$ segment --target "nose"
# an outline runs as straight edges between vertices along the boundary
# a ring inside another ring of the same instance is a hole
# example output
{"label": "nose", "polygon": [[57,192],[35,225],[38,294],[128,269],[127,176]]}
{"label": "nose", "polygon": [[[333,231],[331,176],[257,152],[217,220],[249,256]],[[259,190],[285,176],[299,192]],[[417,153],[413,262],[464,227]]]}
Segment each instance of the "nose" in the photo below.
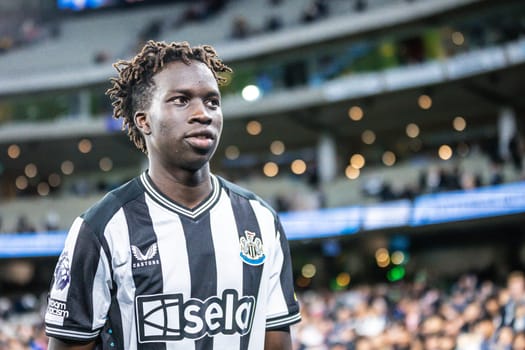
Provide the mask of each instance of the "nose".
{"label": "nose", "polygon": [[204,124],[210,124],[212,119],[203,101],[195,101],[192,107],[191,114],[189,122],[192,123],[194,122]]}

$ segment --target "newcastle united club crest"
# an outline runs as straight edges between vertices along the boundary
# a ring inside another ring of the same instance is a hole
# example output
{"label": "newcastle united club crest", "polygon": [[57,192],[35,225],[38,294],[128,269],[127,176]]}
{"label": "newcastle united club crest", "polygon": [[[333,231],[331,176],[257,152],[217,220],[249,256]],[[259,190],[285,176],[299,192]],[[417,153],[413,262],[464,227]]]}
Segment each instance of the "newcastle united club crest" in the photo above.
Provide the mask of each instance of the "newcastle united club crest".
{"label": "newcastle united club crest", "polygon": [[266,257],[264,253],[263,246],[261,239],[257,237],[255,233],[247,230],[244,231],[245,237],[240,237],[240,256],[244,262],[250,265],[257,266],[263,264]]}

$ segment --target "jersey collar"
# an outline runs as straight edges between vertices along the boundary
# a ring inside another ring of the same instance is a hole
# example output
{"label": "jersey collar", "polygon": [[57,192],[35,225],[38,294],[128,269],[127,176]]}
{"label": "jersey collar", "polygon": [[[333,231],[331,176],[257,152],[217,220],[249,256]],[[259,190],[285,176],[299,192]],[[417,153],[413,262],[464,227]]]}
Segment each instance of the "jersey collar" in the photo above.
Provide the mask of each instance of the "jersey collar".
{"label": "jersey collar", "polygon": [[212,174],[210,174],[212,186],[212,190],[209,196],[197,206],[193,210],[183,206],[175,202],[160,192],[146,172],[145,172],[140,175],[140,180],[146,191],[155,201],[164,207],[181,215],[187,216],[192,219],[195,219],[213,207],[216,202],[218,201],[220,193],[220,187],[219,182],[216,176]]}

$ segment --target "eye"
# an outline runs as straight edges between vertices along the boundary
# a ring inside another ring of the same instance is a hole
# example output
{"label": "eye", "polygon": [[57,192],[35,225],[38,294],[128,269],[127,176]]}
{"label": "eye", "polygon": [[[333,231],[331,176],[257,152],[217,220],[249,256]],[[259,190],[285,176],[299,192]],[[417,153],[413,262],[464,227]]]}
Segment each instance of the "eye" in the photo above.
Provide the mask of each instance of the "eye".
{"label": "eye", "polygon": [[174,96],[167,101],[170,102],[176,105],[185,105],[188,101],[188,99],[184,96]]}
{"label": "eye", "polygon": [[206,105],[210,108],[215,109],[219,107],[220,107],[220,99],[218,98],[211,98],[205,101]]}

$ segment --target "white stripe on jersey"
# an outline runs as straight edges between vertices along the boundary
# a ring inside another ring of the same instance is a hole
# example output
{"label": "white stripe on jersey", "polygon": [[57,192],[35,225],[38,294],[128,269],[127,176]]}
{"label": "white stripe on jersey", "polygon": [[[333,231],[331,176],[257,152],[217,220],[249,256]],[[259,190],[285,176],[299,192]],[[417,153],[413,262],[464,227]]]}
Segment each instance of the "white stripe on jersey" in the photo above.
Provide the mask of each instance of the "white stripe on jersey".
{"label": "white stripe on jersey", "polygon": [[[230,230],[235,230],[236,224],[231,203],[224,191],[218,204],[212,210],[210,214],[210,225],[212,229],[212,237],[215,250],[215,257],[217,268],[217,295],[221,295],[225,289],[235,289],[239,291],[239,295],[242,295],[243,285],[243,265],[242,261],[239,257],[239,240],[237,232]],[[231,335],[218,334],[214,338],[214,349],[235,349],[239,347],[240,341],[239,333]]]}
{"label": "white stripe on jersey", "polygon": [[102,247],[100,249],[100,257],[99,262],[93,283],[92,294],[93,318],[92,325],[92,329],[98,329],[102,328],[107,320],[107,314],[110,306],[111,296],[110,289],[107,287],[112,285],[112,276],[108,276],[110,271],[108,261],[105,253]]}
{"label": "white stripe on jersey", "polygon": [[[131,260],[130,245],[127,221],[123,209],[120,209],[107,224],[104,235],[112,255],[113,278],[117,283],[117,299],[119,303],[123,333],[124,347],[129,350],[136,350],[136,328],[133,309],[128,306],[133,304],[136,287],[132,276],[131,267],[132,262]],[[126,326],[131,324],[131,327]]]}
{"label": "white stripe on jersey", "polygon": [[[191,285],[187,282],[191,280],[190,275],[188,259],[184,233],[180,219],[177,215],[153,201],[150,197],[146,196],[146,203],[148,206],[151,217],[156,218],[165,218],[161,220],[154,221],[154,230],[157,236],[157,241],[163,243],[158,245],[160,259],[162,262],[163,286],[165,293],[175,292],[183,294],[185,300],[191,299]],[[195,342],[190,339],[183,339],[176,342],[166,342],[166,350],[190,350],[195,348]]]}
{"label": "white stripe on jersey", "polygon": [[[280,247],[278,239],[276,236],[275,220],[271,212],[265,207],[261,205],[258,201],[250,200],[250,204],[257,219],[264,244],[264,252],[267,258],[264,264],[263,274],[261,278],[262,281],[271,281],[271,274],[274,272],[272,267],[276,263],[271,252],[275,250],[280,251]],[[271,286],[267,283],[261,283],[258,296],[259,305],[264,305],[267,311],[274,301],[270,299],[270,292],[267,288]],[[261,349],[261,344],[253,343],[260,339],[264,339],[265,327],[253,327],[248,349]],[[255,317],[254,324],[265,324],[267,315],[265,312],[256,312]]]}

